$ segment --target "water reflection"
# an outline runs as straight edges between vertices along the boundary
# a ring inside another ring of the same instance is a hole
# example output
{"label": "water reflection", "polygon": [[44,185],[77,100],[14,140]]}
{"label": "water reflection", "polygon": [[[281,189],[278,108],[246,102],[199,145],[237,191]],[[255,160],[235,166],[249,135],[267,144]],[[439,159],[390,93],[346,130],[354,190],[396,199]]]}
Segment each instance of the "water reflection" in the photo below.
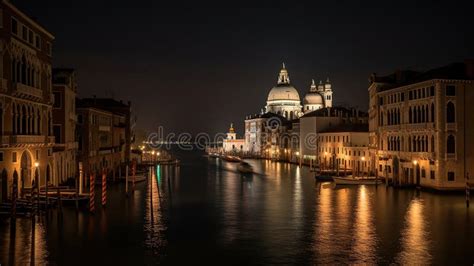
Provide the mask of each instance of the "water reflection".
{"label": "water reflection", "polygon": [[160,255],[161,248],[167,244],[164,238],[164,233],[166,229],[166,225],[163,218],[161,197],[160,192],[160,185],[159,185],[162,181],[162,171],[161,166],[158,165],[156,168],[150,166],[148,174],[149,176],[147,183],[146,200],[146,206],[144,227],[145,237],[145,243],[146,247],[152,250],[155,255]]}
{"label": "water reflection", "polygon": [[401,247],[401,251],[397,258],[397,262],[404,264],[411,264],[415,265],[424,264],[429,264],[431,260],[431,256],[429,250],[431,244],[430,242],[428,230],[429,225],[424,213],[425,206],[423,200],[416,198],[411,201],[405,217],[405,227],[402,232],[402,236],[400,245]]}
{"label": "water reflection", "polygon": [[332,201],[331,197],[334,190],[322,186],[318,188],[315,189],[319,189],[319,194],[317,200],[316,213],[316,218],[314,226],[316,227],[315,234],[315,240],[314,247],[316,255],[315,259],[317,263],[324,264],[332,262],[333,249],[335,244],[332,231],[334,224],[332,213]]}
{"label": "water reflection", "polygon": [[48,247],[46,243],[45,224],[40,220],[36,218],[24,219],[18,220],[12,219],[5,225],[8,230],[5,230],[5,234],[1,243],[1,258],[0,262],[8,263],[10,265],[24,265],[28,264],[35,265],[42,265],[46,264],[46,260],[48,253]]}
{"label": "water reflection", "polygon": [[358,191],[357,202],[355,213],[355,219],[353,232],[354,238],[354,243],[351,255],[355,264],[374,264],[376,258],[375,254],[376,250],[376,242],[375,225],[373,220],[371,199],[366,186],[360,186]]}

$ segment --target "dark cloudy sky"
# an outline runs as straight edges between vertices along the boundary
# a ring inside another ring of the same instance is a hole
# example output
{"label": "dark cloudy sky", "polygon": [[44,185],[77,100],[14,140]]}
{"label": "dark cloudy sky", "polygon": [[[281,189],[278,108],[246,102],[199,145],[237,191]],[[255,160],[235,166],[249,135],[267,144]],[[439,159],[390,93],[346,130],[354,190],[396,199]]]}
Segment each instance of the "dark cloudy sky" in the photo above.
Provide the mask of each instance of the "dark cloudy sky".
{"label": "dark cloudy sky", "polygon": [[300,92],[301,98],[308,89],[311,78],[324,80],[328,75],[333,83],[335,102],[367,109],[367,80],[370,73],[386,74],[400,68],[424,69],[474,57],[474,20],[472,16],[473,4],[454,1],[378,1],[374,2],[344,1],[324,1],[314,6],[284,2],[267,2],[269,7],[214,7],[201,3],[197,6],[166,7],[158,1],[45,1],[16,0],[16,5],[38,20],[56,36],[54,47],[54,66],[59,67],[74,67],[78,71],[80,96],[113,96],[119,99],[131,100],[139,121],[139,126],[148,129],[164,126],[166,132],[214,132],[227,130],[229,122],[235,122],[238,131],[242,134],[244,117],[249,114],[258,113],[265,103],[268,92],[275,83],[282,62],[286,63],[292,83]]}

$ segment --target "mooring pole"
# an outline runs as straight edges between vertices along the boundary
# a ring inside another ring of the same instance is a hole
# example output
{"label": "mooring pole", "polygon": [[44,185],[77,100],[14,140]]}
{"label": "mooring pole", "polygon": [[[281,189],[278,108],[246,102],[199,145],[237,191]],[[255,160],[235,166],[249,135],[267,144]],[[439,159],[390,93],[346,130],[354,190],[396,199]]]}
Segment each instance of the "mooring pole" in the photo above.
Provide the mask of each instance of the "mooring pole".
{"label": "mooring pole", "polygon": [[95,185],[95,175],[96,174],[92,173],[90,175],[90,189],[89,194],[90,200],[89,209],[91,213],[94,213],[95,209],[95,191],[94,193]]}
{"label": "mooring pole", "polygon": [[107,188],[106,169],[104,168],[102,172],[102,206],[105,208],[107,201]]}
{"label": "mooring pole", "polygon": [[469,207],[470,203],[470,190],[469,177],[469,173],[467,173],[466,176],[466,192],[465,190],[466,196],[466,207]]}
{"label": "mooring pole", "polygon": [[127,162],[126,169],[126,179],[125,177],[126,181],[125,179],[126,183],[126,187],[125,185],[126,189],[126,196],[128,196],[128,180],[129,170],[129,166]]}

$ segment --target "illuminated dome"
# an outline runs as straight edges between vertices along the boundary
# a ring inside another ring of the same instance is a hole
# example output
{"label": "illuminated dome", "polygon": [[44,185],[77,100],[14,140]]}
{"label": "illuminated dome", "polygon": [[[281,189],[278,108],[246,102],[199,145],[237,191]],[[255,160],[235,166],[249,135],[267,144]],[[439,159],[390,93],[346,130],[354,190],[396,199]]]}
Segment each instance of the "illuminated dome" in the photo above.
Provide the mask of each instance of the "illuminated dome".
{"label": "illuminated dome", "polygon": [[287,100],[300,101],[299,93],[297,91],[294,87],[288,84],[278,84],[277,86],[273,87],[270,91],[268,96],[267,101],[283,100]]}
{"label": "illuminated dome", "polygon": [[281,100],[300,101],[299,93],[298,92],[294,87],[290,85],[290,81],[289,77],[288,72],[285,67],[284,63],[283,62],[283,66],[280,71],[278,79],[277,86],[273,87],[270,91],[268,96],[267,101],[279,101]]}
{"label": "illuminated dome", "polygon": [[306,94],[303,100],[303,104],[319,104],[323,105],[324,102],[323,99],[322,95],[316,92],[311,92]]}
{"label": "illuminated dome", "polygon": [[277,85],[271,89],[268,95],[266,108],[266,112],[270,112],[281,115],[288,119],[294,119],[299,117],[301,113],[301,108],[302,108],[298,91],[290,84],[289,76],[284,64],[279,74]]}

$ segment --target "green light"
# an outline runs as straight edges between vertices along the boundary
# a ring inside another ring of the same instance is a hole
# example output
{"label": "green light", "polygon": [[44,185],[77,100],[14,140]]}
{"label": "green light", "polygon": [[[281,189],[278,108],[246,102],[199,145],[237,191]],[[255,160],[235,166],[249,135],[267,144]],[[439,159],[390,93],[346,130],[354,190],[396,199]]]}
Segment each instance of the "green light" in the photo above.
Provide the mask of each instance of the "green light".
{"label": "green light", "polygon": [[158,164],[156,168],[156,173],[157,181],[160,185],[161,182],[161,172],[160,170],[161,166],[159,165]]}

